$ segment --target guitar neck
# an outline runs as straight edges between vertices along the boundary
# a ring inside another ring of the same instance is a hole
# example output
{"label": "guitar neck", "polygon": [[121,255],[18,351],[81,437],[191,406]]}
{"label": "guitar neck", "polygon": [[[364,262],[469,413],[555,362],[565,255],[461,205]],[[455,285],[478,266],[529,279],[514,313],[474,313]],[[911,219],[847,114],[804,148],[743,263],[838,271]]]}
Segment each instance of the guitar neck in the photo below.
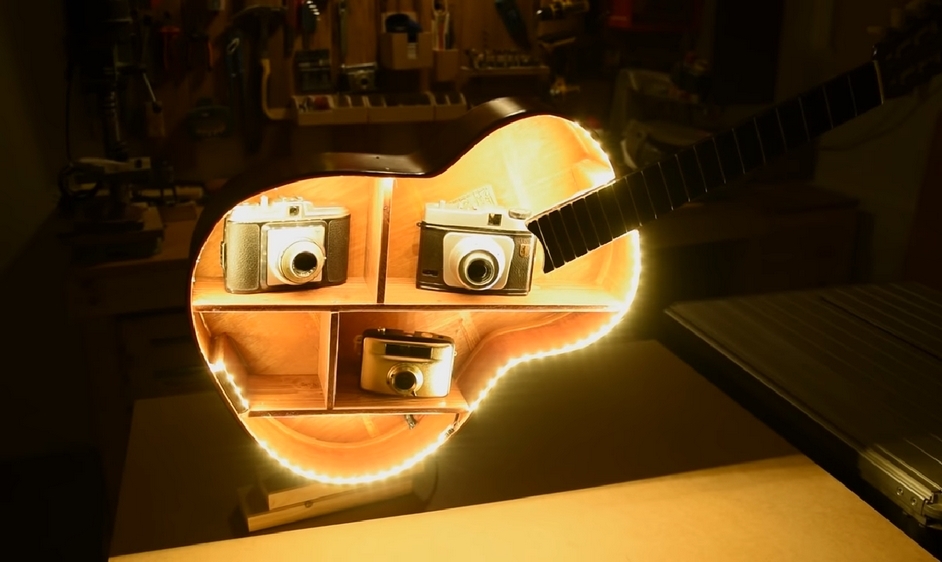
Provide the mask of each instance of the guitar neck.
{"label": "guitar neck", "polygon": [[731,128],[679,151],[670,157],[564,202],[531,218],[526,225],[544,247],[544,272],[548,273],[679,207],[731,182],[842,124],[882,104],[884,99],[878,65],[874,62],[868,62],[800,95],[779,104]]}

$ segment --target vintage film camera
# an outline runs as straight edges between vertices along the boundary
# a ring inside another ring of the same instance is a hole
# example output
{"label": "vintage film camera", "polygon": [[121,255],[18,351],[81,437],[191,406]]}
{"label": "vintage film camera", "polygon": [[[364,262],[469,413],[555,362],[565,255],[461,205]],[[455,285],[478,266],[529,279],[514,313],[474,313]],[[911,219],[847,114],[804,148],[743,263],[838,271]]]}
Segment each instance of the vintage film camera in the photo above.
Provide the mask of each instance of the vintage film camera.
{"label": "vintage film camera", "polygon": [[455,354],[453,338],[427,332],[409,332],[393,329],[377,328],[365,330],[362,336],[362,357],[360,385],[363,390],[385,394],[413,397],[443,397],[449,395]]}
{"label": "vintage film camera", "polygon": [[347,275],[350,217],[349,209],[338,206],[318,206],[301,198],[280,198],[270,203],[264,195],[259,204],[245,203],[235,206],[226,217],[221,252],[221,259],[226,292],[234,293],[253,293],[289,289],[311,288],[345,283]]}
{"label": "vintage film camera", "polygon": [[362,93],[373,92],[376,88],[376,63],[365,63],[354,65],[343,65],[341,68],[341,88],[352,93]]}
{"label": "vintage film camera", "polygon": [[525,220],[529,215],[529,211],[496,207],[485,207],[473,209],[461,209],[457,205],[441,202],[426,204],[424,219],[420,224],[420,236],[416,286],[421,289],[508,295],[526,295],[530,290],[532,275],[535,238],[526,228]]}

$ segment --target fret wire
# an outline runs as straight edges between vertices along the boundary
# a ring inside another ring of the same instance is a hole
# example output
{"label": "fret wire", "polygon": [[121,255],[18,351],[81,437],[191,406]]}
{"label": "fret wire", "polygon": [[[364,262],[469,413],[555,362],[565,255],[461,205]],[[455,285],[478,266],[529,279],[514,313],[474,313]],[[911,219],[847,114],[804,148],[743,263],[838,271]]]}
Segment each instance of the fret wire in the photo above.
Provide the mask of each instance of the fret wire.
{"label": "fret wire", "polygon": [[618,199],[614,191],[615,181],[598,191],[600,202],[608,224],[612,241],[629,230],[627,221],[622,213]]}
{"label": "fret wire", "polygon": [[567,204],[557,209],[562,219],[575,254],[578,256],[584,255],[588,250],[582,230],[571,204]]}
{"label": "fret wire", "polygon": [[552,259],[555,266],[559,267],[567,263],[565,256],[562,250],[562,241],[559,234],[555,231],[555,227],[551,218],[552,211],[542,217],[540,225],[544,232],[549,232],[549,236],[547,241],[547,245],[552,255]]}
{"label": "fret wire", "polygon": [[851,119],[856,115],[850,83],[849,76],[845,73],[825,83],[823,90],[827,101],[831,119],[832,128],[836,127],[846,122]]}
{"label": "fret wire", "polygon": [[674,210],[690,200],[688,195],[677,155],[675,154],[659,164],[672,207]]}
{"label": "fret wire", "polygon": [[762,164],[767,164],[768,162],[763,144],[756,119],[753,116],[750,120],[755,131],[758,142],[759,149],[762,160]]}
{"label": "fret wire", "polygon": [[701,172],[704,178],[704,184],[707,192],[723,185],[726,183],[719,160],[719,155],[716,149],[715,143],[712,138],[699,142],[693,146]]}
{"label": "fret wire", "polygon": [[809,139],[813,139],[834,128],[831,120],[823,85],[810,90],[801,95],[799,99],[801,105]]}
{"label": "fret wire", "polygon": [[750,119],[742,123],[732,129],[737,151],[740,157],[740,161],[742,165],[743,173],[748,173],[762,165],[765,162],[757,127],[754,119]]}
{"label": "fret wire", "polygon": [[565,262],[573,261],[576,257],[576,252],[569,234],[566,228],[564,220],[558,209],[555,209],[548,214],[550,222],[559,242],[560,251]]}
{"label": "fret wire", "polygon": [[572,201],[571,205],[572,209],[575,214],[588,251],[598,248],[601,245],[599,239],[591,213],[589,211],[585,198],[580,198]]}
{"label": "fret wire", "polygon": [[542,240],[546,256],[551,262],[554,267],[560,267],[566,263],[559,252],[559,245],[547,214],[545,214],[538,219],[538,225],[544,237]]}
{"label": "fret wire", "polygon": [[685,185],[685,190],[690,201],[694,200],[706,193],[705,181],[696,158],[696,153],[692,147],[688,147],[678,152],[677,157],[681,172]]}
{"label": "fret wire", "polygon": [[781,129],[783,134],[786,149],[789,150],[796,148],[808,141],[808,137],[801,108],[800,99],[793,98],[777,106],[776,110],[779,117]]}
{"label": "fret wire", "polygon": [[744,167],[741,155],[736,142],[735,134],[733,128],[717,134],[713,137],[718,157],[718,161],[726,183],[728,183],[744,174]]}
{"label": "fret wire", "polygon": [[659,163],[655,163],[641,171],[641,173],[656,219],[672,210],[669,194],[667,192],[666,187]]}
{"label": "fret wire", "polygon": [[629,179],[632,176],[625,176],[617,180],[613,185],[613,193],[625,223],[625,227],[629,230],[639,227],[641,223],[636,204],[631,194]]}
{"label": "fret wire", "polygon": [[799,110],[801,117],[803,127],[805,134],[806,140],[810,140],[812,139],[808,125],[806,112],[805,111],[803,99],[800,95],[797,99]]}
{"label": "fret wire", "polygon": [[613,239],[609,225],[608,218],[602,205],[598,191],[594,191],[584,198],[590,217],[595,217],[593,224],[599,239],[600,243],[604,244]]}
{"label": "fret wire", "polygon": [[653,204],[650,199],[642,172],[637,171],[629,175],[627,179],[628,192],[634,204],[637,214],[639,226],[642,226],[647,223],[656,219],[656,215],[653,208]]}
{"label": "fret wire", "polygon": [[777,109],[773,107],[754,118],[758,132],[763,151],[763,156],[766,163],[773,161],[777,157],[782,155],[786,151],[784,136],[781,129]]}
{"label": "fret wire", "polygon": [[529,220],[527,224],[528,230],[536,237],[544,251],[544,270],[545,272],[551,269],[555,268],[552,261],[548,247],[548,243],[546,240],[546,236],[540,226],[539,221],[542,217],[542,215]]}

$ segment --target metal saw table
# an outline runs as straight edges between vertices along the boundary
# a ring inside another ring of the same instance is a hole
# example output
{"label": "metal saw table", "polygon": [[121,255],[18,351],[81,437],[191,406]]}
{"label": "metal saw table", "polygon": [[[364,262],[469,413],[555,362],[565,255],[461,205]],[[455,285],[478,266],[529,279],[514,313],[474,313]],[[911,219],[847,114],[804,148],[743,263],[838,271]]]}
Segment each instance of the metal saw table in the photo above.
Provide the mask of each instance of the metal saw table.
{"label": "metal saw table", "polygon": [[942,544],[942,294],[913,283],[853,286],[677,303],[667,308],[661,341],[674,353],[782,435],[938,557]]}

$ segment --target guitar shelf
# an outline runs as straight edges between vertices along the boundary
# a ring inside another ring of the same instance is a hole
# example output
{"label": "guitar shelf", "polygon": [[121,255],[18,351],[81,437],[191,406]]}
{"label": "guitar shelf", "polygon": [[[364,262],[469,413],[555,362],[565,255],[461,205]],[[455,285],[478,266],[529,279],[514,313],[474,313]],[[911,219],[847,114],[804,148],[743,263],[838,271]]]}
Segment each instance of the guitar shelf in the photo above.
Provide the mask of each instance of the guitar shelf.
{"label": "guitar shelf", "polygon": [[[351,210],[347,281],[343,284],[303,290],[232,294],[225,291],[219,254],[225,220],[218,221],[202,249],[191,288],[191,305],[198,330],[213,351],[217,382],[238,414],[250,418],[315,418],[336,416],[426,414],[466,414],[488,384],[482,373],[495,373],[511,358],[515,343],[541,332],[588,331],[587,326],[601,326],[623,307],[633,279],[623,268],[633,261],[635,248],[625,240],[606,246],[565,267],[544,275],[542,249],[535,245],[531,289],[524,296],[469,294],[416,288],[415,279],[425,203],[441,201],[540,210],[557,203],[562,195],[576,193],[604,184],[613,174],[602,152],[589,135],[562,119],[549,117],[521,122],[487,138],[488,149],[471,149],[445,172],[432,177],[331,176],[293,182],[263,192],[271,201],[281,197],[303,197],[316,205],[341,204]],[[357,340],[365,330],[379,327],[444,334],[455,341],[455,361],[450,394],[439,398],[405,397],[368,392],[360,388],[361,354]],[[567,138],[552,155],[528,149],[527,143],[547,136]],[[504,165],[495,165],[495,158],[504,159]],[[246,201],[258,202],[262,193]]]}

